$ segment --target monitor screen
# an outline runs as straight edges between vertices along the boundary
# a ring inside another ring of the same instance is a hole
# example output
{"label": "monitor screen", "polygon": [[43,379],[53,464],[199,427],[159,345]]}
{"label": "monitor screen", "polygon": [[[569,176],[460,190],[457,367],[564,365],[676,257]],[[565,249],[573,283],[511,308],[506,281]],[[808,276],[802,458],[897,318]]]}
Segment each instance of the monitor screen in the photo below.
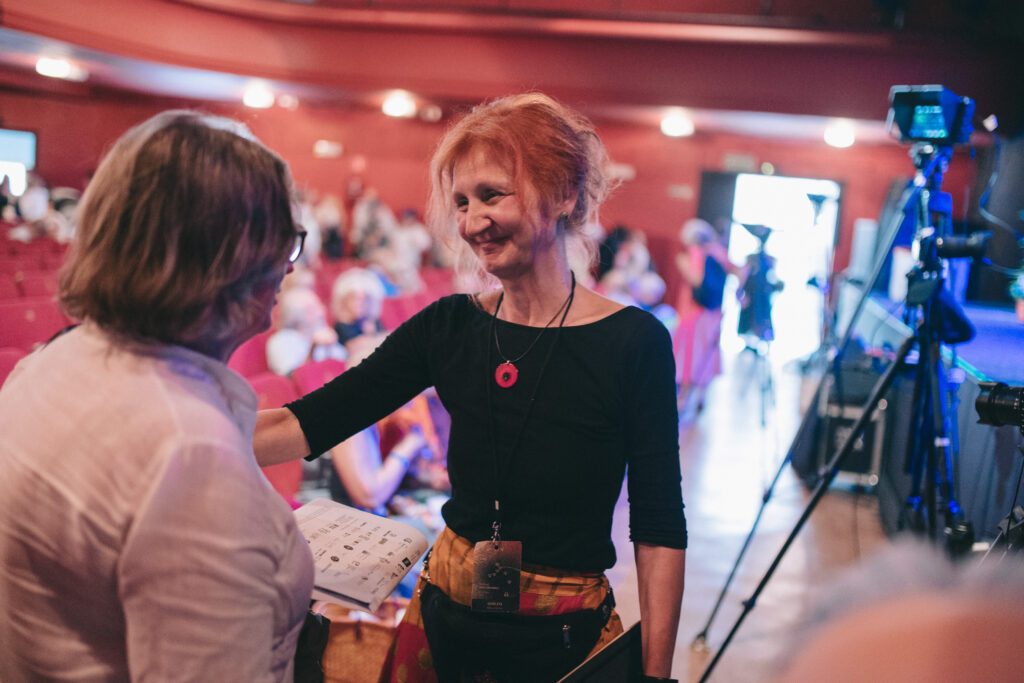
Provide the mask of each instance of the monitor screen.
{"label": "monitor screen", "polygon": [[0,128],[0,177],[7,176],[9,180],[12,193],[18,197],[25,191],[27,172],[33,170],[36,164],[36,133],[27,131]]}

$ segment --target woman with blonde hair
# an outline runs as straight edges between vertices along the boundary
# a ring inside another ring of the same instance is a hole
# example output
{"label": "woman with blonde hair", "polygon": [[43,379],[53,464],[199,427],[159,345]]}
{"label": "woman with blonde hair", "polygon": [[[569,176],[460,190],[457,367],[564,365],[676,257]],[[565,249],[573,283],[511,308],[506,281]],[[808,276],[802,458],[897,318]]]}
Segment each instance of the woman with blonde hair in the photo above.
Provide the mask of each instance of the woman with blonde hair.
{"label": "woman with blonde hair", "polygon": [[616,562],[611,536],[612,515],[628,464],[631,534],[636,554],[646,674],[655,680],[669,676],[682,594],[686,536],[681,495],[673,362],[669,334],[651,314],[610,301],[578,283],[576,273],[589,268],[584,230],[607,193],[604,147],[588,120],[540,93],[507,97],[478,107],[447,131],[433,158],[429,218],[434,229],[461,240],[459,262],[479,282],[478,294],[442,297],[400,327],[365,361],[321,389],[280,410],[261,413],[256,438],[258,457],[267,462],[319,453],[433,385],[451,417],[448,463],[453,495],[442,510],[447,527],[433,546],[381,680],[438,680],[555,681],[622,631],[604,572]]}
{"label": "woman with blonde hair", "polygon": [[282,279],[301,251],[303,234],[293,221],[291,183],[287,165],[235,121],[185,111],[159,114],[122,135],[101,164],[83,198],[77,235],[60,280],[60,299],[67,312],[83,322],[20,362],[0,391],[0,541],[0,678],[4,680],[209,680],[292,681],[296,645],[312,591],[312,557],[286,503],[274,492],[257,465],[251,445],[257,402],[253,390],[224,364],[241,342],[269,327],[271,310]]}

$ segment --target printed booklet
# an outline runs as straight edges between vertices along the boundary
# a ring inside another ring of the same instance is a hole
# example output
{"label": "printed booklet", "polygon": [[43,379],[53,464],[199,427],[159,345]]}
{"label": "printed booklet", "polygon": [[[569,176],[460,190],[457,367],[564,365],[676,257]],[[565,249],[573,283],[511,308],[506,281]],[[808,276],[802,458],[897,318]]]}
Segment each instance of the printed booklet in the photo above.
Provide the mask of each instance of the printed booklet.
{"label": "printed booklet", "polygon": [[427,538],[418,530],[403,522],[382,517],[323,498],[313,500],[294,511],[298,526],[309,544],[315,564],[313,599],[331,602],[355,609],[374,613],[428,548]]}

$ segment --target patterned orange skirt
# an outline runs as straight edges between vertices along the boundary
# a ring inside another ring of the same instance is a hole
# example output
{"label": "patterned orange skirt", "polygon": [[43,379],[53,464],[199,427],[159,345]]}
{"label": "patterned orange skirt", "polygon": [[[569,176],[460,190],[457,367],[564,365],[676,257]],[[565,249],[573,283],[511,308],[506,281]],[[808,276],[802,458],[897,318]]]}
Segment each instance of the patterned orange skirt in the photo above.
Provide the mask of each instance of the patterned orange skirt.
{"label": "patterned orange skirt", "polygon": [[[474,544],[445,527],[435,544],[429,558],[429,568],[425,567],[403,619],[398,626],[380,678],[380,683],[438,683],[424,630],[420,609],[420,593],[427,580],[447,594],[453,601],[467,606],[471,605]],[[523,563],[520,584],[520,608],[517,613],[523,615],[555,615],[586,609],[597,609],[604,601],[610,589],[607,579],[602,573],[583,574]],[[589,656],[601,649],[624,631],[618,613],[613,610]]]}

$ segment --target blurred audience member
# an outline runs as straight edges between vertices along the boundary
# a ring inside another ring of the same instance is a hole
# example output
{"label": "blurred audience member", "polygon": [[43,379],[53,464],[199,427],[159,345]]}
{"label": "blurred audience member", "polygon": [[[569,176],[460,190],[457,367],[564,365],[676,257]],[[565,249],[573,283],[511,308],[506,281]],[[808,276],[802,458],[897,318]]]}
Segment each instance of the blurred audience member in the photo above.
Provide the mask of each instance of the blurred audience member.
{"label": "blurred audience member", "polygon": [[597,268],[596,277],[597,281],[601,280],[607,272],[613,268],[616,255],[620,246],[627,238],[630,232],[628,228],[621,224],[617,224],[612,231],[600,241],[598,252],[599,259]]}
{"label": "blurred audience member", "polygon": [[389,237],[389,246],[375,251],[371,260],[382,268],[391,282],[395,283],[399,294],[411,294],[422,290],[424,285],[419,273],[425,255],[432,246],[431,236],[413,209],[407,208],[402,212],[401,219]]}
{"label": "blurred audience member", "polygon": [[325,307],[313,290],[302,286],[294,286],[282,292],[278,311],[279,319],[278,329],[267,341],[266,349],[268,366],[274,373],[286,376],[306,362],[316,362],[330,358],[344,361],[348,355],[346,349],[339,343],[337,333],[327,324]]}
{"label": "blurred audience member", "polygon": [[347,348],[352,356],[360,355],[356,352],[355,347],[361,347],[365,342],[361,337],[370,337],[375,340],[386,331],[380,319],[382,302],[385,297],[385,290],[378,276],[368,270],[359,268],[351,268],[340,275],[333,284],[330,306],[330,312],[334,322],[334,327],[339,342]]}
{"label": "blurred audience member", "polygon": [[644,274],[653,270],[651,259],[646,244],[646,237],[642,232],[634,230],[627,230],[615,253],[611,268],[604,273],[598,283],[599,291],[614,300],[627,305],[631,305],[635,303],[629,291],[632,282]]}
{"label": "blurred audience member", "polygon": [[333,194],[326,194],[316,205],[314,211],[315,224],[319,226],[322,238],[322,252],[326,258],[336,260],[342,258],[344,251],[345,210],[339,198]]}
{"label": "blurred audience member", "polygon": [[684,284],[679,294],[676,309],[680,318],[680,325],[675,341],[677,380],[681,416],[685,419],[702,410],[706,390],[711,381],[721,370],[721,357],[719,345],[721,333],[723,295],[727,273],[738,273],[738,269],[729,260],[723,237],[707,222],[697,217],[685,222],[680,232],[682,251],[676,255],[676,263]]}
{"label": "blurred audience member", "polygon": [[27,243],[43,239],[49,239],[61,244],[66,244],[71,240],[74,230],[74,214],[79,195],[78,191],[71,188],[56,188],[52,193],[37,174],[29,174],[25,192],[16,200],[17,212],[21,222],[6,233],[8,239]]}
{"label": "blurred audience member", "polygon": [[16,217],[16,213],[15,206],[17,199],[13,192],[11,185],[10,177],[4,174],[0,180],[0,220],[13,222]]}
{"label": "blurred audience member", "polygon": [[672,306],[662,301],[666,288],[665,283],[660,276],[650,270],[636,277],[628,283],[628,289],[631,296],[637,306],[655,315],[665,326],[671,335],[675,334],[679,321],[678,314]]}
{"label": "blurred audience member", "polygon": [[368,188],[356,202],[352,212],[352,227],[350,235],[355,257],[368,260],[375,250],[381,247],[389,246],[391,237],[396,228],[397,222],[392,211],[380,198],[374,188]]}
{"label": "blurred audience member", "polygon": [[322,233],[315,216],[315,208],[313,202],[314,191],[298,192],[298,205],[299,223],[306,232],[304,247],[297,267],[318,268],[322,249]]}
{"label": "blurred audience member", "polygon": [[34,173],[29,173],[26,180],[26,188],[16,203],[18,215],[27,223],[31,223],[43,220],[47,215],[49,207],[49,190],[41,177]]}

